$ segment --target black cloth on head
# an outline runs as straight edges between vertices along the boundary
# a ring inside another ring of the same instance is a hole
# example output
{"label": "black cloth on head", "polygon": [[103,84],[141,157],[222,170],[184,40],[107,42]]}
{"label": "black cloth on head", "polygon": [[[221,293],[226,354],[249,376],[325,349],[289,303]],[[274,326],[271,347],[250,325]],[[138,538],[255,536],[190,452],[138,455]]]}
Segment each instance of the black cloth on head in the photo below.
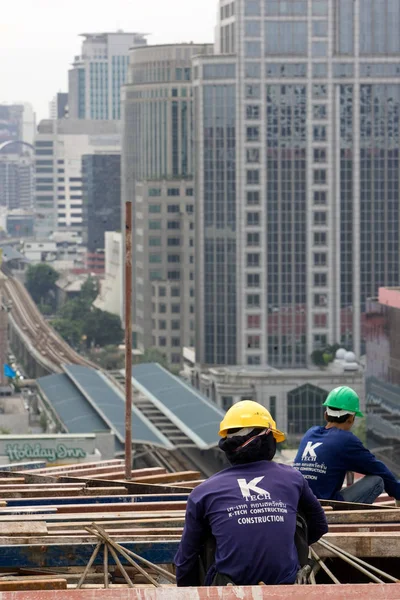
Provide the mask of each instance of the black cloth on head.
{"label": "black cloth on head", "polygon": [[[255,429],[247,435],[241,436],[235,436],[228,438],[224,438],[219,441],[219,448],[224,451],[229,462],[233,465],[244,464],[264,460],[270,461],[274,458],[276,451],[276,441],[271,431],[260,434],[260,429]],[[248,443],[244,445],[247,441]]]}

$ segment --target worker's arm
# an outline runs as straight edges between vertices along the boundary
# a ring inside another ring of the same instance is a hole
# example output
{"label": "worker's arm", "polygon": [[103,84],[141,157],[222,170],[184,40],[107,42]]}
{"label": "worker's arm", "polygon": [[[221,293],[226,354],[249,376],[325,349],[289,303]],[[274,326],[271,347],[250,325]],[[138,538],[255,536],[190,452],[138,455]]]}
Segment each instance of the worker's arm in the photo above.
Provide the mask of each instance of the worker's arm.
{"label": "worker's arm", "polygon": [[303,483],[303,489],[299,501],[298,510],[306,520],[308,529],[308,541],[310,545],[318,541],[328,530],[328,526],[324,510],[322,508],[320,503],[309,487],[308,483],[304,478]]}
{"label": "worker's arm", "polygon": [[196,586],[200,585],[199,578],[199,557],[208,527],[203,516],[201,506],[197,503],[189,496],[186,509],[185,524],[179,548],[175,557],[176,573],[177,583],[178,587]]}
{"label": "worker's arm", "polygon": [[364,447],[361,441],[354,435],[352,435],[346,447],[346,461],[348,461],[348,467],[346,463],[346,470],[356,472],[365,475],[373,475],[380,476],[384,482],[385,490],[389,496],[393,496],[396,500],[400,500],[400,483],[383,462],[377,459],[368,449]]}

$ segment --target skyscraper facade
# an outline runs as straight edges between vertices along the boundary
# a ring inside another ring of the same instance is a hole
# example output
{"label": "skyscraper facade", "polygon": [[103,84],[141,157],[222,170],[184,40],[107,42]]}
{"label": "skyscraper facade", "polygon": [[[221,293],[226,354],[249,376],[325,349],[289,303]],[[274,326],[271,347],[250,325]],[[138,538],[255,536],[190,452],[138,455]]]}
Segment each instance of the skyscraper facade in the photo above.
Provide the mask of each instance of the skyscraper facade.
{"label": "skyscraper facade", "polygon": [[128,81],[123,93],[122,203],[132,199],[134,237],[133,260],[133,318],[139,349],[157,347],[165,354],[171,364],[179,365],[182,360],[182,346],[194,344],[194,223],[195,201],[193,190],[193,177],[195,168],[193,150],[193,109],[191,60],[193,56],[212,51],[212,45],[181,44],[177,45],[150,46],[132,50]]}
{"label": "skyscraper facade", "polygon": [[120,106],[121,102],[120,88],[126,81],[129,59],[129,51],[131,47],[147,45],[144,34],[118,31],[113,33],[98,33],[82,34],[83,40],[81,55],[75,57],[73,67],[69,72],[69,88],[68,92],[69,114],[70,118],[98,120],[117,120],[121,118]]}
{"label": "skyscraper facade", "polygon": [[197,179],[195,189],[197,199],[196,252],[197,273],[196,290],[196,359],[201,365],[266,365],[287,369],[306,366],[314,349],[339,342],[359,354],[363,351],[363,317],[367,297],[376,295],[379,285],[398,285],[400,252],[399,179],[400,43],[400,2],[392,0],[220,0],[215,55],[194,59],[194,82],[196,114]]}

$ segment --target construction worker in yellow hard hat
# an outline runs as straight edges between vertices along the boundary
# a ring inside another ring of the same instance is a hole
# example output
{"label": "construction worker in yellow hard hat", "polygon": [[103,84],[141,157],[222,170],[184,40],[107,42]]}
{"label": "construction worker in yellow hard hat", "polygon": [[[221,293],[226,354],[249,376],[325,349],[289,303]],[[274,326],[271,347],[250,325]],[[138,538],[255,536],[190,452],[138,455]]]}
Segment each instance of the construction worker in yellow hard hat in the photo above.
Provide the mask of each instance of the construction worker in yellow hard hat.
{"label": "construction worker in yellow hard hat", "polygon": [[[175,559],[178,586],[211,585],[255,585],[261,582],[272,585],[294,583],[299,569],[308,558],[308,543],[314,543],[328,530],[324,512],[302,475],[291,467],[273,462],[277,442],[282,442],[285,438],[267,409],[257,402],[245,400],[237,403],[229,409],[220,425],[220,449],[226,454],[231,466],[205,481],[192,491],[188,498],[184,533]],[[300,510],[303,515],[303,530],[308,533],[305,556],[300,559],[295,541],[296,527]],[[203,559],[202,565],[206,565],[206,578],[202,580],[199,573],[199,558],[204,557],[203,550],[212,535],[216,547],[212,562]]]}
{"label": "construction worker in yellow hard hat", "polygon": [[[356,417],[364,417],[360,409],[360,402],[357,393],[351,388],[347,386],[341,386],[332,390],[328,395],[324,403],[326,424],[321,426],[315,426],[308,430],[301,441],[294,465],[309,482],[310,487],[318,498],[323,499],[372,504],[385,488],[388,495],[400,501],[400,483],[387,467],[373,455],[351,431]],[[346,474],[348,471],[366,475],[352,485],[342,488]]]}

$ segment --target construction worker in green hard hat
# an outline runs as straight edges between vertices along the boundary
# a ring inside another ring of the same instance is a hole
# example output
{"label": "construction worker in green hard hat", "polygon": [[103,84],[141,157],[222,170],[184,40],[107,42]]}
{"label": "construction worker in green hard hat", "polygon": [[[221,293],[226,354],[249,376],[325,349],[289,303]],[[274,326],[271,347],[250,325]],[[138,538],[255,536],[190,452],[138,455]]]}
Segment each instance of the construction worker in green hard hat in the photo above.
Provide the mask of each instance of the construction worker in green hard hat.
{"label": "construction worker in green hard hat", "polygon": [[[331,391],[324,402],[326,426],[315,426],[308,430],[301,441],[293,466],[302,473],[317,498],[372,504],[384,489],[390,497],[400,500],[400,483],[386,466],[373,455],[351,431],[355,418],[364,416],[360,409],[359,397],[354,390],[346,386],[340,386]],[[344,480],[347,472],[355,472],[366,476],[347,487],[343,488]]]}

